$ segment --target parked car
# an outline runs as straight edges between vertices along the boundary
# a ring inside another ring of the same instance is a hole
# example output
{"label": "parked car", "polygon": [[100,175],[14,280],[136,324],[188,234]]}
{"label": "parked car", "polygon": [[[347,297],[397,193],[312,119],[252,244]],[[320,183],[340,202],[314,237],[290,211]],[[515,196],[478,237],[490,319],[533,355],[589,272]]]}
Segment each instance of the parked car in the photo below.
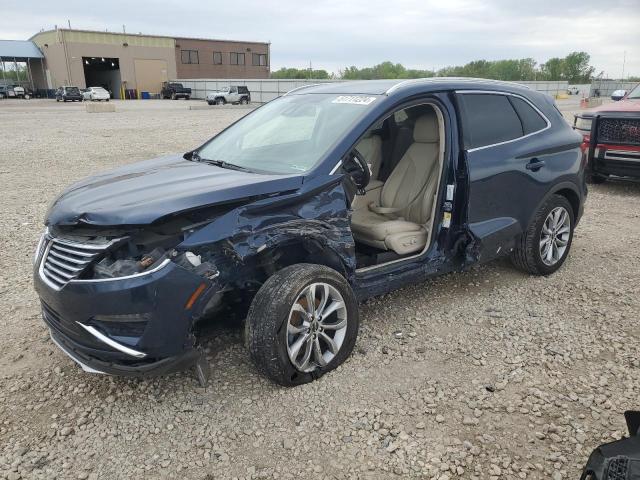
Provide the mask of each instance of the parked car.
{"label": "parked car", "polygon": [[581,138],[563,118],[550,97],[513,83],[456,79],[427,79],[404,81],[391,80],[318,85],[296,89],[250,113],[196,149],[186,153],[132,164],[77,182],[56,199],[45,216],[46,229],[36,250],[34,277],[45,321],[54,342],[86,371],[133,376],[160,374],[194,365],[202,382],[208,365],[199,345],[200,327],[218,318],[245,320],[246,345],[257,369],[275,382],[288,386],[312,381],[344,362],[354,347],[359,326],[358,301],[503,256],[510,256],[516,267],[533,275],[551,275],[566,261],[586,195],[580,147]]}
{"label": "parked car", "polygon": [[569,86],[567,89],[567,94],[570,95],[578,95],[580,92],[579,88],[576,86]]}
{"label": "parked car", "polygon": [[25,98],[25,88],[19,85],[7,85],[5,88],[5,96],[8,98]]}
{"label": "parked car", "polygon": [[83,100],[88,101],[110,101],[110,94],[107,90],[102,87],[90,87],[85,89],[81,92],[83,97]]}
{"label": "parked car", "polygon": [[610,176],[640,178],[640,83],[631,92],[618,102],[606,104],[586,110],[575,116],[574,128],[583,135],[582,149],[587,169],[587,180],[591,183],[604,183]]}
{"label": "parked car", "polygon": [[227,103],[236,104],[248,104],[252,100],[247,86],[228,86],[210,93],[206,95],[206,100],[209,105],[222,105]]}
{"label": "parked car", "polygon": [[191,88],[185,87],[180,83],[167,82],[163,82],[161,93],[162,98],[165,99],[171,98],[171,99],[175,100],[179,98],[183,98],[189,100],[191,96]]}
{"label": "parked car", "polygon": [[72,101],[83,101],[83,96],[78,87],[74,86],[62,86],[57,89],[55,95],[56,101],[58,102],[62,100],[63,102]]}
{"label": "parked car", "polygon": [[5,85],[0,85],[0,99],[3,99],[7,97],[7,86]]}
{"label": "parked car", "polygon": [[611,96],[611,99],[615,101],[618,101],[622,99],[626,96],[628,92],[627,91],[623,89],[619,89],[614,91]]}

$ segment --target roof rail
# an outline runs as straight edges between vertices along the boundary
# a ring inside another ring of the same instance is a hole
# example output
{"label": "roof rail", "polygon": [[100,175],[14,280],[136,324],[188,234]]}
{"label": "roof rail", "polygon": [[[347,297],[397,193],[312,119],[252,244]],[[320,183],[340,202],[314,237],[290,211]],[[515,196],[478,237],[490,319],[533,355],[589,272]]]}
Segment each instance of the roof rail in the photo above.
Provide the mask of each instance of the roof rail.
{"label": "roof rail", "polygon": [[389,88],[385,93],[385,95],[389,95],[391,93],[408,84],[421,83],[427,83],[441,81],[477,82],[504,85],[512,85],[514,84],[530,90],[529,86],[516,82],[510,81],[506,81],[468,77],[429,77],[427,78],[420,78],[401,81]]}
{"label": "roof rail", "polygon": [[286,96],[294,92],[307,88],[315,86],[322,85],[319,83],[315,83],[317,84],[309,84],[298,87],[295,88],[286,92],[283,96]]}

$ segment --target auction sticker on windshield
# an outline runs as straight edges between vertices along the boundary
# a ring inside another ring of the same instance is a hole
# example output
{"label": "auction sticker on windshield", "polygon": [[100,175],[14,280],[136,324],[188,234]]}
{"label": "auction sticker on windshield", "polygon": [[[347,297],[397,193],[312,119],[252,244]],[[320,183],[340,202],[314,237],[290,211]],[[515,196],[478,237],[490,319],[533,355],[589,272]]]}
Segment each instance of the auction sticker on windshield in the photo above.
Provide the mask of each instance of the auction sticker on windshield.
{"label": "auction sticker on windshield", "polygon": [[332,103],[353,104],[364,105],[368,105],[375,101],[376,97],[362,96],[340,96],[332,101]]}

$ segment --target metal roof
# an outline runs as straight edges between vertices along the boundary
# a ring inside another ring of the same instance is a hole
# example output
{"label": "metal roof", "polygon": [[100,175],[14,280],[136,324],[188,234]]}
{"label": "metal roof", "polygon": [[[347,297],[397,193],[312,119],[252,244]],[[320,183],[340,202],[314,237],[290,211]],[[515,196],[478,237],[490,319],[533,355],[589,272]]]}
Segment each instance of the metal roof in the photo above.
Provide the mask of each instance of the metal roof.
{"label": "metal roof", "polygon": [[470,89],[479,88],[485,90],[498,87],[508,91],[531,91],[528,87],[512,82],[472,78],[440,77],[430,77],[432,78],[412,79],[404,80],[400,79],[384,80],[368,80],[344,82],[326,83],[304,86],[289,92],[289,94],[296,95],[311,93],[348,94],[389,95],[394,92],[412,89],[427,91],[434,91],[440,89]]}
{"label": "metal roof", "polygon": [[43,55],[36,45],[31,41],[9,40],[0,40],[0,57],[10,59],[17,58],[43,58]]}

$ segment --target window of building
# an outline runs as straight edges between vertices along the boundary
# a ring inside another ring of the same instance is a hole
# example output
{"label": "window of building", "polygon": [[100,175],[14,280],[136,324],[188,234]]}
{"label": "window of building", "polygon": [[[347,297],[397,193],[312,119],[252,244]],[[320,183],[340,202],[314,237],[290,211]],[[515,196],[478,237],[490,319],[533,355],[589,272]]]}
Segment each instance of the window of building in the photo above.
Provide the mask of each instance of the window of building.
{"label": "window of building", "polygon": [[230,55],[230,64],[233,65],[244,65],[245,63],[245,55],[246,54],[242,53],[231,52]]}
{"label": "window of building", "polygon": [[491,145],[511,140],[523,136],[523,129],[521,121],[506,95],[494,94],[463,94],[464,112],[464,131],[466,148],[473,148]]}
{"label": "window of building", "polygon": [[222,63],[222,52],[213,52],[213,64],[217,65],[221,65]]}
{"label": "window of building", "polygon": [[267,66],[267,55],[265,54],[261,54],[253,53],[252,58],[252,64],[255,66]]}
{"label": "window of building", "polygon": [[184,64],[198,64],[199,62],[198,51],[196,50],[181,50],[181,62]]}
{"label": "window of building", "polygon": [[546,120],[526,101],[518,97],[510,96],[509,98],[519,117],[520,117],[525,135],[539,131],[543,129],[547,126]]}

